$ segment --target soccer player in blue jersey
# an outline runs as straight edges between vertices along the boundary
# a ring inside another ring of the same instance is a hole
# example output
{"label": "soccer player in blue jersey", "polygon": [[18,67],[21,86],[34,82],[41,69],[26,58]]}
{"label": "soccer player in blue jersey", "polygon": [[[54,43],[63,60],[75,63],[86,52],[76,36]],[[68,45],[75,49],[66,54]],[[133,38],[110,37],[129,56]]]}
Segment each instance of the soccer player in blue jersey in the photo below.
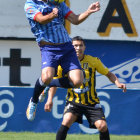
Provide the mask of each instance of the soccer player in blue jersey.
{"label": "soccer player in blue jersey", "polygon": [[28,120],[34,120],[35,116],[35,114],[39,96],[46,86],[47,86],[49,90],[49,85],[53,78],[55,74],[58,65],[61,65],[64,71],[64,72],[68,74],[68,79],[64,78],[61,79],[54,82],[55,85],[59,87],[65,87],[63,88],[72,87],[79,87],[83,82],[83,73],[79,62],[74,49],[72,45],[71,40],[63,24],[65,18],[73,24],[77,25],[84,21],[88,16],[100,10],[100,6],[99,2],[93,3],[92,3],[86,11],[78,15],[71,11],[69,7],[68,8],[64,2],[59,3],[54,0],[27,0],[24,7],[26,14],[26,16],[30,24],[32,33],[33,33],[40,48],[42,60],[42,71],[41,76],[36,82],[33,94],[33,96],[30,100],[26,113]]}
{"label": "soccer player in blue jersey", "polygon": [[[123,92],[126,92],[126,85],[122,83],[120,83],[118,79],[113,73],[109,71],[109,69],[105,67],[99,58],[84,54],[85,49],[85,45],[84,41],[81,37],[77,36],[75,38],[74,36],[73,41],[72,41],[78,57],[81,63],[81,68],[82,66],[84,73],[85,71],[85,82],[79,87],[81,88],[69,88],[67,92],[66,103],[64,111],[63,119],[62,124],[58,131],[56,136],[56,140],[65,140],[69,129],[74,122],[82,123],[82,119],[83,115],[85,115],[89,123],[89,127],[92,128],[96,128],[99,130],[99,134],[100,140],[110,140],[110,138],[108,128],[104,114],[95,88],[96,82],[96,71],[104,75],[113,83],[119,88],[123,89]],[[49,91],[47,103],[45,105],[45,111],[51,111],[52,105],[52,99],[56,91],[56,87],[52,87]],[[61,67],[59,65],[58,70],[58,77],[62,75],[63,71]]]}

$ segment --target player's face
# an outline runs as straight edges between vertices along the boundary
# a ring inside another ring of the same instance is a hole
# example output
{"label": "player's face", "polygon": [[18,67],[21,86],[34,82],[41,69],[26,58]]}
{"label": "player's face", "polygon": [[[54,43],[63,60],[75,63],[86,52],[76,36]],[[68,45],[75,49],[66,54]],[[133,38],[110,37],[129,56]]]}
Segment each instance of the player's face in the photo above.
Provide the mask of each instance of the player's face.
{"label": "player's face", "polygon": [[77,41],[73,41],[72,43],[76,51],[77,57],[78,55],[79,60],[83,59],[84,56],[85,46],[83,41],[75,40]]}

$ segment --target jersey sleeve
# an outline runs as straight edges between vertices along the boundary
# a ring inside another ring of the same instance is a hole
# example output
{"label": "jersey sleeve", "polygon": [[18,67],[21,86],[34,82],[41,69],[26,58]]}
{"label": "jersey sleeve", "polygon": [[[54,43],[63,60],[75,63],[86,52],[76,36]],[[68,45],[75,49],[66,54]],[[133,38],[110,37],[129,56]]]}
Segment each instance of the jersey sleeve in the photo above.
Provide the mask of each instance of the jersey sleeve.
{"label": "jersey sleeve", "polygon": [[37,8],[34,2],[30,0],[31,1],[27,1],[25,4],[24,8],[26,15],[27,18],[33,20],[35,20],[36,16],[36,15],[41,13]]}
{"label": "jersey sleeve", "polygon": [[98,72],[103,75],[104,75],[108,74],[109,70],[107,67],[105,67],[99,58],[96,58],[96,68],[97,72]]}
{"label": "jersey sleeve", "polygon": [[63,15],[66,19],[72,12],[69,7],[65,4],[65,2],[62,3],[63,13]]}

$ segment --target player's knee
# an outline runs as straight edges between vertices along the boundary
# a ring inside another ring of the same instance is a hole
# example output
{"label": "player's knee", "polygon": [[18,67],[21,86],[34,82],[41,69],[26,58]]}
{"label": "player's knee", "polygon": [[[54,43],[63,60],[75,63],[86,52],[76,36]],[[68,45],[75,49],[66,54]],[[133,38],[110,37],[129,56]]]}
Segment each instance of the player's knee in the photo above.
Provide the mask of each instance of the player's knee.
{"label": "player's knee", "polygon": [[106,132],[107,130],[107,125],[103,124],[101,124],[98,128],[99,131],[102,132]]}
{"label": "player's knee", "polygon": [[74,87],[79,88],[82,84],[84,82],[76,81],[78,82],[73,82]]}
{"label": "player's knee", "polygon": [[102,120],[99,120],[95,122],[95,125],[100,132],[106,132],[107,128],[107,126],[106,121]]}
{"label": "player's knee", "polygon": [[69,127],[76,121],[77,117],[77,116],[69,112],[70,113],[66,113],[63,118],[62,125],[64,125],[68,127]]}
{"label": "player's knee", "polygon": [[43,83],[47,84],[48,85],[51,81],[53,77],[51,76],[42,76],[42,79]]}
{"label": "player's knee", "polygon": [[50,68],[47,67],[43,69],[42,72],[41,76],[42,80],[42,82],[46,83],[44,84],[49,84],[53,78],[55,71],[54,69],[49,67]]}
{"label": "player's knee", "polygon": [[65,118],[62,123],[62,125],[69,127],[72,125],[72,122],[70,118]]}
{"label": "player's knee", "polygon": [[[74,87],[78,88],[83,84],[84,80],[83,72],[78,70],[75,72],[75,70],[69,73],[69,77],[71,81],[72,82]],[[76,74],[76,72],[77,72],[77,73]]]}
{"label": "player's knee", "polygon": [[74,87],[79,88],[83,83],[83,79],[82,78],[80,79],[74,80],[73,83]]}

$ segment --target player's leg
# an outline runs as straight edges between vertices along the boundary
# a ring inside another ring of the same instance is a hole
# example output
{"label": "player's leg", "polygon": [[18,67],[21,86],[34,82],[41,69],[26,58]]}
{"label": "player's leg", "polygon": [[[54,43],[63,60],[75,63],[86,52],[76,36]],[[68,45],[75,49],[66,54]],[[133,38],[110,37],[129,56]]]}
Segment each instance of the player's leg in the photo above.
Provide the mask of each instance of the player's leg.
{"label": "player's leg", "polygon": [[68,76],[56,79],[53,79],[48,86],[52,87],[56,87],[69,88],[77,88],[81,86],[84,82],[84,80],[85,74],[83,70],[81,70],[81,65],[80,67],[79,62],[78,60],[76,65],[76,61],[74,60],[75,63],[70,65],[72,66],[70,67],[69,68],[66,64],[68,61],[65,63],[64,62],[65,66],[63,65],[60,66],[64,68],[62,69],[66,72],[61,75],[68,73],[67,74]]}
{"label": "player's leg", "polygon": [[110,140],[108,128],[105,120],[97,120],[95,123],[96,128],[98,129],[100,133],[99,138],[100,136],[100,140]]}
{"label": "player's leg", "polygon": [[50,83],[43,91],[40,95],[39,98],[39,102],[44,102],[45,99],[47,95],[50,88],[50,87],[54,87],[69,88],[74,88],[74,86],[72,82],[67,78],[69,77],[62,77],[64,78],[53,79]]}
{"label": "player's leg", "polygon": [[69,88],[79,88],[83,82],[83,71],[82,71],[79,69],[74,69],[76,70],[71,70],[68,74],[69,78],[67,77],[60,78],[58,79],[53,79],[51,82],[40,95],[39,97],[39,101],[42,102],[44,101],[49,89],[49,87],[54,87]]}
{"label": "player's leg", "polygon": [[57,68],[57,61],[58,60],[54,59],[56,55],[51,51],[47,49],[50,46],[44,46],[42,47],[41,48],[42,65],[42,69],[41,78],[37,79],[33,93],[33,95],[31,99],[30,100],[26,113],[27,119],[31,121],[34,120],[37,106],[38,100],[39,95],[40,95],[45,88],[50,82],[53,78],[55,73],[55,68]]}
{"label": "player's leg", "polygon": [[[30,100],[26,113],[27,119],[31,121],[34,120],[37,106],[38,100],[39,97],[42,92],[52,79],[54,75],[55,71],[55,69],[51,67],[47,67],[42,70],[42,74],[41,76],[36,82],[34,89],[32,98]],[[49,86],[48,89],[49,91]]]}
{"label": "player's leg", "polygon": [[41,76],[37,81],[34,89],[32,101],[37,104],[38,103],[38,99],[39,95],[40,95],[47,85],[49,85],[49,84],[53,78],[53,77],[55,73],[55,69],[52,67],[47,67],[42,70],[42,75]]}
{"label": "player's leg", "polygon": [[73,86],[77,88],[81,86],[84,80],[84,77],[80,62],[81,61],[79,61],[74,48],[72,44],[70,42],[68,45],[69,49],[70,47],[70,52],[66,54],[68,55],[63,56],[63,59],[61,59],[61,66],[63,69],[64,73],[67,73],[68,75],[68,79],[69,77],[70,82],[72,82]]}
{"label": "player's leg", "polygon": [[82,77],[83,74],[80,70],[76,69],[77,70],[73,70],[69,72],[69,77],[71,78],[66,77],[55,79],[53,79],[49,85],[45,88],[41,94],[40,93],[39,100],[40,102],[44,102],[45,98],[48,93],[50,87],[56,87],[67,88],[71,88],[80,87],[80,85],[81,85],[83,81],[81,77]]}
{"label": "player's leg", "polygon": [[68,72],[68,77],[66,77],[55,79],[52,80],[49,85],[51,87],[56,87],[69,88],[73,88],[80,87],[83,82],[83,71],[79,69],[75,69]]}
{"label": "player's leg", "polygon": [[97,128],[99,130],[100,134],[100,140],[110,140],[109,133],[105,118],[102,108],[101,109],[100,104],[96,104],[95,106],[90,109],[86,109],[85,112],[85,116],[86,116],[88,121],[90,125],[90,128]]}
{"label": "player's leg", "polygon": [[76,115],[77,111],[77,108],[70,103],[67,103],[64,110],[64,114],[62,124],[58,131],[56,136],[56,140],[65,140],[67,135],[67,133],[72,124],[79,118],[83,118],[82,117],[78,117],[78,115]]}
{"label": "player's leg", "polygon": [[83,73],[83,71],[79,69],[76,69],[69,71],[68,75],[71,82],[73,83],[74,87],[79,88],[83,83],[84,78]]}
{"label": "player's leg", "polygon": [[[69,88],[80,87],[82,85],[83,81],[84,78],[82,69],[80,63],[78,59],[74,48],[71,43],[67,43],[67,46],[63,47],[65,48],[69,48],[69,52],[67,49],[66,52],[62,50],[63,51],[65,55],[61,56],[61,59],[59,61],[64,73],[69,75],[67,76],[69,77],[65,77],[57,79],[53,79],[49,85],[51,87],[56,87]],[[44,101],[46,94],[48,91],[48,89],[46,93],[45,94],[45,90],[39,97],[39,101],[42,102]],[[61,45],[60,50],[62,47]]]}
{"label": "player's leg", "polygon": [[[62,45],[59,45],[55,48],[52,49],[57,51],[54,51],[59,53],[55,54],[54,59],[55,61],[57,57],[57,63],[58,61],[57,66],[58,64],[62,67],[63,71],[63,74],[68,74],[68,77],[65,77],[57,79],[53,79],[49,85],[51,87],[60,87],[65,88],[78,87],[83,83],[83,79],[84,79],[83,73],[80,63],[78,59],[74,48],[71,42],[67,43],[66,43]],[[55,67],[56,69],[56,64]],[[55,63],[54,61],[53,63]]]}
{"label": "player's leg", "polygon": [[77,116],[76,116],[70,112],[68,113],[66,113],[63,117],[62,125],[61,126],[57,132],[56,139],[57,140],[65,140],[67,135],[67,133],[70,127],[75,121],[77,118]]}
{"label": "player's leg", "polygon": [[[66,77],[55,79],[52,80],[49,85],[45,88],[41,94],[40,93],[39,100],[40,102],[44,102],[45,98],[48,93],[49,89],[49,87],[56,87],[69,88],[73,88],[78,87],[82,84],[83,80],[81,77],[83,76],[83,72],[81,70],[77,69],[75,70],[71,70],[69,73],[69,77],[71,78]],[[69,80],[70,78],[71,80],[71,81]],[[74,82],[71,82],[72,81]]]}

